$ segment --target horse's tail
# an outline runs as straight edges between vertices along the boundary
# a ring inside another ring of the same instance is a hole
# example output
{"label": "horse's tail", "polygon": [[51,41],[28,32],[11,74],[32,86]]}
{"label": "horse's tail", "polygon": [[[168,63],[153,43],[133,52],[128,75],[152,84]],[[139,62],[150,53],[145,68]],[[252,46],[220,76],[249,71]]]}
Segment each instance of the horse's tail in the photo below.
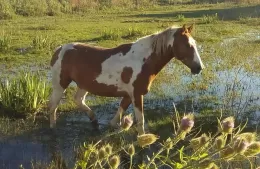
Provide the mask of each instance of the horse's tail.
{"label": "horse's tail", "polygon": [[62,48],[62,46],[57,47],[54,51],[54,55],[53,53],[50,63],[51,68],[54,64],[55,64],[58,59],[59,54]]}

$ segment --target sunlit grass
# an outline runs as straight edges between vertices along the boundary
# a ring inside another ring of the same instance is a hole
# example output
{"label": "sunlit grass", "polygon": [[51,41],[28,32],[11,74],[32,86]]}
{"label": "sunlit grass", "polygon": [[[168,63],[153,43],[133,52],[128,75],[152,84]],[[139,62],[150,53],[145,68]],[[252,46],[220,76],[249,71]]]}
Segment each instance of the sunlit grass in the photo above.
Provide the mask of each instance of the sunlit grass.
{"label": "sunlit grass", "polygon": [[33,116],[40,111],[46,106],[50,91],[49,83],[42,79],[40,74],[30,73],[21,73],[16,77],[12,79],[5,79],[0,85],[0,94],[1,112],[7,116],[15,117],[18,116]]}

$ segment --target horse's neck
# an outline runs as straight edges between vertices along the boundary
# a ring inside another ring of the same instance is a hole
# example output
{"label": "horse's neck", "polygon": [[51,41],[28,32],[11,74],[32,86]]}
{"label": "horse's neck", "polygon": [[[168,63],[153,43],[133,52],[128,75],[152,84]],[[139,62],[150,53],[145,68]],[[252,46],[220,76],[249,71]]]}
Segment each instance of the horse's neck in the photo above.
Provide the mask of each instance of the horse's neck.
{"label": "horse's neck", "polygon": [[145,67],[149,68],[149,74],[153,75],[157,75],[163,68],[173,57],[172,48],[169,48],[160,55],[156,54],[152,47],[152,43],[151,40],[152,36],[148,36],[142,39],[140,39],[137,43],[139,44],[136,46],[140,47],[139,50],[140,50],[139,53],[145,57],[145,56],[149,56],[144,63]]}
{"label": "horse's neck", "polygon": [[160,56],[159,56],[155,54],[151,55],[150,63],[149,61],[147,64],[151,64],[149,66],[151,70],[151,73],[155,75],[157,75],[167,64],[173,57],[174,56],[172,56],[168,53],[166,53],[164,54]]}
{"label": "horse's neck", "polygon": [[156,52],[152,49],[152,45],[148,38],[150,37],[148,37],[144,39],[143,38],[142,42],[144,49],[143,47],[146,56],[149,56],[144,64],[148,67],[149,67],[149,71],[151,75],[157,75],[166,65],[173,57],[173,55],[172,48],[169,48],[160,55],[156,54]]}

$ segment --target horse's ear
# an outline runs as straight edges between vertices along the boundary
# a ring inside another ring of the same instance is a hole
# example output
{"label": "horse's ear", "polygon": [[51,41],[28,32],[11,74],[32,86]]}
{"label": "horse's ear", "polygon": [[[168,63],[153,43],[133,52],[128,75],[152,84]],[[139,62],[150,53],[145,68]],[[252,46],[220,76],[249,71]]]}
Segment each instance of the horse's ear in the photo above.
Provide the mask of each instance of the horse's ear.
{"label": "horse's ear", "polygon": [[186,24],[184,24],[182,28],[184,32],[187,28],[186,27]]}
{"label": "horse's ear", "polygon": [[189,33],[191,33],[192,29],[193,31],[194,23],[189,27],[187,28]]}

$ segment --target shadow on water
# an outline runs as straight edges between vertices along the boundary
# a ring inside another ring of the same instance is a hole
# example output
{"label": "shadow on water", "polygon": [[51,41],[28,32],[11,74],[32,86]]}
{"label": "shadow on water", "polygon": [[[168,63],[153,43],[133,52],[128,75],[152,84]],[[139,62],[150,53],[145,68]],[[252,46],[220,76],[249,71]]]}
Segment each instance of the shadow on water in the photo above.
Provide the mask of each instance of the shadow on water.
{"label": "shadow on water", "polygon": [[260,17],[260,5],[254,5],[256,6],[238,7],[222,9],[218,9],[200,10],[186,11],[178,12],[174,12],[156,13],[152,13],[140,14],[132,16],[130,17],[142,17],[161,18],[168,18],[175,17],[180,14],[184,15],[186,19],[187,18],[197,18],[202,17],[205,15],[214,15],[217,13],[219,18],[225,20],[236,20],[240,18],[241,16],[246,17]]}

